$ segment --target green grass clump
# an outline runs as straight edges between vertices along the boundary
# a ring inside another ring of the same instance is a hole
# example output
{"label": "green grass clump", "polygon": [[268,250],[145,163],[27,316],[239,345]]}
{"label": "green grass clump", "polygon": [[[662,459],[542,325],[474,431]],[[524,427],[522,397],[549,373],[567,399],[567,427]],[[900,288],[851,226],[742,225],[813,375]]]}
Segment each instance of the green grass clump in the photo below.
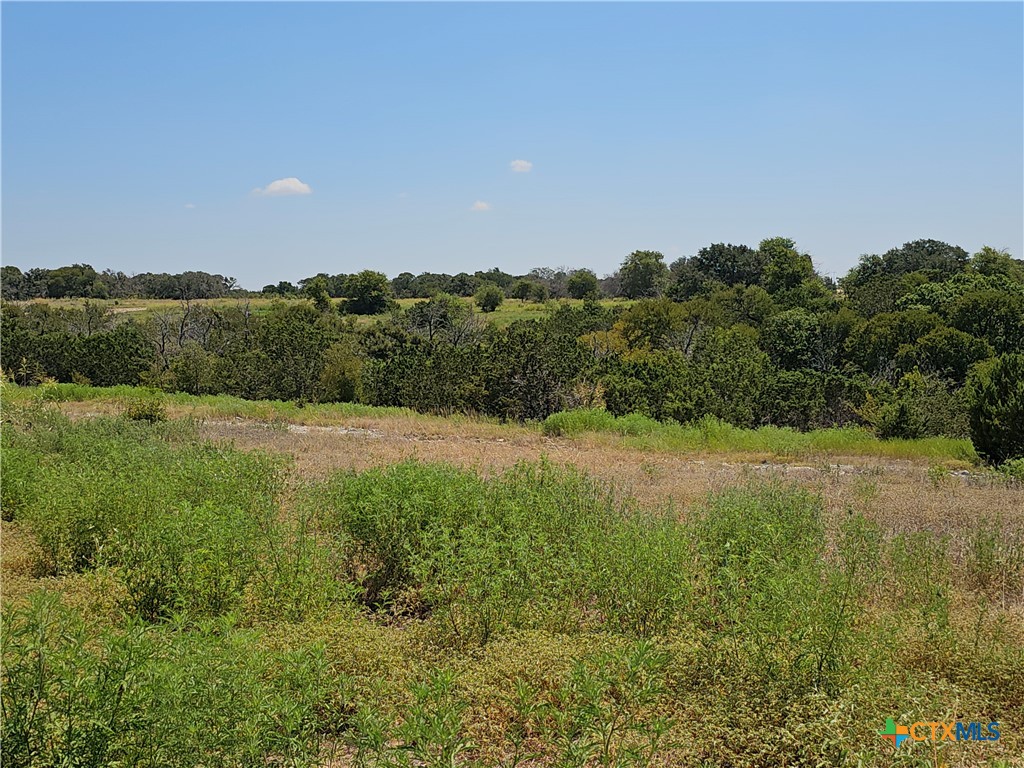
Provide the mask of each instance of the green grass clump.
{"label": "green grass clump", "polygon": [[[132,536],[163,516],[190,509],[235,509],[263,525],[273,516],[283,484],[283,463],[277,458],[196,441],[188,423],[154,423],[109,417],[74,423],[56,413],[36,411],[12,415],[2,434],[6,465],[20,481],[10,494],[11,514],[27,523],[37,538],[45,570],[55,576],[96,567],[116,537]],[[46,427],[32,429],[42,421]]]}
{"label": "green grass clump", "polygon": [[640,450],[729,453],[733,452],[781,457],[803,457],[821,455],[852,456],[874,456],[897,459],[927,459],[975,463],[979,460],[969,440],[939,437],[881,440],[868,430],[860,427],[833,428],[802,432],[786,427],[767,426],[751,429],[736,427],[710,416],[685,424],[659,422],[638,414],[616,417],[602,409],[584,409],[553,414],[543,422],[542,431],[549,436],[577,436],[588,433],[606,433],[622,436],[628,446]]}
{"label": "green grass clump", "polygon": [[287,464],[279,457],[198,440],[191,422],[154,422],[105,417],[75,423],[49,408],[33,407],[19,411],[8,407],[2,436],[4,467],[3,518],[25,525],[35,538],[36,571],[57,577],[103,568],[109,569],[124,588],[128,613],[149,620],[162,620],[182,612],[194,617],[222,615],[245,607],[256,616],[298,618],[347,597],[345,588],[330,575],[335,567],[302,516],[280,519],[279,508]]}
{"label": "green grass clump", "polygon": [[850,518],[842,529],[837,546],[838,557],[826,558],[827,545],[820,498],[805,491],[778,484],[753,488],[728,490],[709,499],[695,518],[695,535],[702,565],[698,607],[701,626],[711,633],[714,656],[724,657],[721,669],[729,669],[728,658],[740,659],[740,669],[756,670],[756,680],[794,694],[812,690],[835,690],[842,686],[850,669],[854,624],[859,620],[870,573],[876,569],[880,550],[880,532],[859,516]]}
{"label": "green grass clump", "polygon": [[446,466],[408,463],[362,473],[346,472],[308,490],[305,502],[313,509],[325,533],[340,544],[342,556],[369,606],[431,616],[457,644],[485,642],[497,633],[517,626],[569,630],[595,624],[645,636],[664,628],[677,616],[686,596],[688,549],[682,529],[666,518],[634,510],[579,473],[547,464],[523,465],[487,482],[473,473]]}
{"label": "green grass clump", "polygon": [[6,618],[3,655],[4,683],[0,692],[3,718],[0,755],[6,767],[65,765],[92,767],[115,765],[164,766],[285,764],[295,766],[316,765],[324,738],[321,704],[328,699],[330,683],[322,648],[310,647],[294,652],[271,652],[261,645],[259,633],[239,629],[227,621],[208,622],[185,630],[182,626],[129,623],[117,630],[86,625],[79,617],[44,592]]}

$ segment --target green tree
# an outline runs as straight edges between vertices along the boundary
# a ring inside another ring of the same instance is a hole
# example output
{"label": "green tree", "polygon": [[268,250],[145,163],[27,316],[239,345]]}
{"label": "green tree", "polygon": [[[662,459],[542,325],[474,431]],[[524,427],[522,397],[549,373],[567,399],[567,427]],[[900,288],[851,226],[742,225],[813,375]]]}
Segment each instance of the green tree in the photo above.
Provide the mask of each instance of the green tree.
{"label": "green tree", "polygon": [[1007,251],[985,246],[971,258],[970,267],[978,273],[987,276],[1002,275],[1017,283],[1024,283],[1024,261],[1012,258]]}
{"label": "green tree", "polygon": [[925,280],[941,281],[950,277],[964,269],[968,261],[968,254],[964,249],[937,240],[923,239],[907,243],[900,247],[891,249],[883,255],[863,255],[857,267],[853,268],[842,280],[844,287],[849,290],[854,290],[883,275],[898,276],[916,272],[922,272]]}
{"label": "green tree", "polygon": [[429,300],[417,302],[407,312],[407,322],[410,330],[426,337],[429,343],[442,338],[457,345],[466,338],[468,326],[473,320],[473,307],[457,297],[444,293],[438,293]]}
{"label": "green tree", "polygon": [[318,402],[352,402],[358,399],[362,371],[363,359],[357,340],[354,336],[348,335],[332,344],[324,351],[323,364],[315,394]]}
{"label": "green tree", "polygon": [[495,334],[486,349],[484,379],[487,412],[499,418],[521,420],[543,419],[557,411],[564,410],[571,401],[574,388],[591,359],[583,345],[575,338],[561,332],[552,324],[520,319]]}
{"label": "green tree", "polygon": [[46,290],[48,298],[77,297],[91,296],[91,290],[99,276],[91,266],[86,264],[76,264],[49,270]]}
{"label": "green tree", "polygon": [[903,345],[915,343],[918,339],[944,325],[936,315],[920,310],[908,310],[877,315],[850,333],[846,343],[847,352],[851,360],[868,374],[891,374],[895,368],[897,355]]}
{"label": "green tree", "polygon": [[331,308],[331,304],[327,286],[327,278],[324,276],[316,276],[305,283],[303,287],[303,294],[312,300],[316,309],[321,312],[328,312]]}
{"label": "green tree", "polygon": [[694,259],[684,257],[674,261],[669,268],[669,283],[666,293],[673,301],[683,301],[706,293],[713,287],[722,287],[726,285],[711,279],[694,263]]}
{"label": "green tree", "polygon": [[345,299],[344,310],[350,314],[367,315],[379,314],[388,310],[393,304],[391,283],[383,273],[370,270],[364,270],[356,274],[349,276],[345,283]]}
{"label": "green tree", "polygon": [[763,247],[756,251],[745,245],[717,243],[700,249],[697,254],[689,261],[696,271],[708,279],[720,282],[729,287],[739,284],[744,285],[757,285],[761,283],[766,261],[769,255]]}
{"label": "green tree", "polygon": [[943,435],[954,437],[966,437],[968,432],[966,402],[960,390],[951,390],[945,380],[932,375],[927,375],[915,370],[903,376],[892,391],[883,391],[878,401],[871,398],[862,410],[862,414],[876,429],[878,436],[884,439],[898,438],[907,439]]}
{"label": "green tree", "polygon": [[526,280],[518,280],[513,286],[511,295],[524,303],[532,297],[533,293],[533,282]]}
{"label": "green tree", "polygon": [[475,296],[475,301],[482,311],[487,313],[495,311],[503,302],[505,297],[503,291],[496,284],[490,283],[480,287]]}
{"label": "green tree", "polygon": [[816,276],[810,256],[798,253],[794,242],[788,238],[777,237],[764,240],[760,243],[758,252],[765,265],[763,272],[763,285],[768,292],[774,295],[799,288],[806,281]]}
{"label": "green tree", "polygon": [[689,327],[690,314],[684,306],[668,299],[649,299],[639,301],[635,304],[623,310],[614,327],[631,349],[655,349],[684,348],[683,340]]}
{"label": "green tree", "polygon": [[714,314],[720,317],[724,326],[743,324],[758,328],[777,311],[776,304],[768,293],[758,285],[743,286],[738,284],[727,288],[719,283],[708,298],[708,302],[714,309]]}
{"label": "green tree", "polygon": [[6,300],[23,300],[29,298],[27,287],[27,281],[25,276],[19,268],[10,265],[0,266],[0,296]]}
{"label": "green tree", "polygon": [[706,396],[700,410],[737,426],[752,427],[759,421],[764,395],[768,382],[770,366],[767,356],[757,345],[755,340],[756,332],[741,325],[730,329],[713,328],[699,338],[695,347],[693,362],[703,383]]}
{"label": "green tree", "polygon": [[659,297],[667,287],[668,277],[668,269],[665,264],[663,254],[656,251],[634,251],[625,260],[620,268],[621,286],[620,290],[623,296],[630,299]]}
{"label": "green tree", "polygon": [[600,291],[598,279],[593,271],[586,269],[580,269],[572,272],[568,278],[567,283],[567,291],[570,297],[574,299],[596,299],[600,297]]}
{"label": "green tree", "polygon": [[774,315],[765,322],[760,339],[762,347],[776,366],[789,370],[814,368],[819,358],[818,352],[821,342],[821,325],[818,317],[801,308],[796,308]]}
{"label": "green tree", "polygon": [[998,354],[1024,352],[1024,295],[997,290],[981,290],[965,294],[955,301],[949,309],[949,322],[953,327],[977,337],[987,340]]}
{"label": "green tree", "polygon": [[257,363],[263,367],[258,373],[262,375],[267,390],[259,399],[304,400],[314,399],[315,389],[319,381],[324,362],[323,355],[330,343],[327,332],[320,321],[322,316],[306,303],[295,305],[287,305],[273,311],[258,327],[255,336],[258,348],[266,357]]}
{"label": "green tree", "polygon": [[606,408],[612,415],[621,416],[636,413],[660,420],[674,420],[684,424],[698,416],[698,404],[704,400],[702,384],[697,373],[684,355],[676,351],[652,350],[640,350],[631,352],[611,363],[609,371],[602,378]]}
{"label": "green tree", "polygon": [[917,368],[962,386],[972,365],[993,356],[993,349],[986,341],[949,327],[940,327],[921,337],[914,343],[901,346],[896,357],[898,367],[907,372]]}
{"label": "green tree", "polygon": [[1010,460],[1024,457],[1024,354],[1004,355],[981,364],[973,370],[968,380],[966,390],[970,420],[971,439],[978,454],[991,464],[998,465]]}

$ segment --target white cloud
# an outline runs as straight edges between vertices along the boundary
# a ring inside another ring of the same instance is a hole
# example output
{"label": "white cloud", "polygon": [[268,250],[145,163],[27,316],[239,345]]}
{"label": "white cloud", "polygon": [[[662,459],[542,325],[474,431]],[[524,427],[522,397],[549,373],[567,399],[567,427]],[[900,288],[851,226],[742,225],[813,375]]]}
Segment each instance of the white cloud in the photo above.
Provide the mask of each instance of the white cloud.
{"label": "white cloud", "polygon": [[483,201],[478,200],[473,203],[470,210],[475,211],[490,211],[492,207],[490,203]]}
{"label": "white cloud", "polygon": [[196,208],[195,204],[191,203],[187,203],[183,206],[187,209],[192,209]]}
{"label": "white cloud", "polygon": [[531,171],[534,163],[526,160],[518,159],[512,161],[510,164],[512,171],[518,173],[527,173]]}
{"label": "white cloud", "polygon": [[273,181],[264,188],[255,188],[252,192],[254,195],[269,196],[308,195],[312,193],[311,187],[294,177],[290,177]]}

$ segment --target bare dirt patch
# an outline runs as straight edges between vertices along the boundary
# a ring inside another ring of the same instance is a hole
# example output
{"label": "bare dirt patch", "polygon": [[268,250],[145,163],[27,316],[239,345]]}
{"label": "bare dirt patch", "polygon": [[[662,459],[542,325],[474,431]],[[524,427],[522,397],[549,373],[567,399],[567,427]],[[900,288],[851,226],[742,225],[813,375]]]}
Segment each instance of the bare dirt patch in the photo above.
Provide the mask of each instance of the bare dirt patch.
{"label": "bare dirt patch", "polygon": [[244,420],[209,422],[200,427],[204,438],[233,441],[239,447],[284,453],[293,457],[299,477],[318,478],[337,470],[379,467],[406,460],[441,462],[474,469],[488,476],[521,462],[545,459],[561,465],[575,465],[647,505],[671,504],[681,511],[716,490],[754,478],[779,478],[797,482],[823,495],[831,518],[839,519],[850,510],[862,511],[892,533],[926,529],[964,541],[982,522],[998,518],[1008,525],[1024,526],[1024,490],[951,473],[937,478],[924,467],[909,462],[854,459],[813,464],[803,463],[746,462],[729,454],[687,455],[640,451],[608,445],[599,440],[550,438],[521,429],[507,438],[473,435],[423,433],[419,425],[381,424],[365,419],[360,427],[318,427],[303,425],[269,425]]}

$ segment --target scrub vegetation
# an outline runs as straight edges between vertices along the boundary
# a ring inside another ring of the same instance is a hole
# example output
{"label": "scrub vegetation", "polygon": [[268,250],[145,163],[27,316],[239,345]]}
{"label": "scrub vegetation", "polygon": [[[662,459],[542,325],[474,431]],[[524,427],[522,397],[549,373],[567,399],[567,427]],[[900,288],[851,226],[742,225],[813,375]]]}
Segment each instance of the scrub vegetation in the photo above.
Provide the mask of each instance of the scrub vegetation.
{"label": "scrub vegetation", "polygon": [[[919,240],[861,260],[839,283],[819,274],[791,239],[777,237],[749,246],[716,243],[667,266],[661,253],[637,250],[604,280],[584,269],[385,276],[372,270],[268,285],[256,298],[222,275],[97,273],[87,265],[2,273],[2,661],[0,759],[4,766],[102,766],[545,767],[1012,766],[1024,750],[1024,266],[1004,252]],[[879,731],[920,721],[977,723],[993,740],[888,742]]]}
{"label": "scrub vegetation", "polygon": [[718,423],[779,438],[789,431],[860,429],[882,439],[935,439],[931,455],[949,454],[957,440],[971,439],[976,456],[995,467],[1022,457],[1024,450],[1024,393],[1020,385],[1024,354],[1024,263],[988,246],[975,253],[935,240],[920,240],[867,256],[838,281],[822,275],[791,238],[770,237],[755,247],[716,243],[669,265],[658,251],[634,251],[603,281],[589,271],[539,268],[519,277],[494,269],[456,275],[404,273],[392,278],[371,270],[268,285],[256,296],[238,289],[230,278],[194,272],[179,275],[99,273],[84,264],[25,272],[4,266],[0,365],[7,377],[26,387],[52,380],[82,386],[147,386],[164,392],[310,404],[339,403],[405,408],[427,414],[481,416],[503,421],[536,422],[580,410],[630,419],[637,415],[668,425],[661,438]]}
{"label": "scrub vegetation", "polygon": [[[87,402],[88,416],[67,399],[5,387],[3,416],[3,613],[2,758],[4,765],[584,766],[1015,765],[1024,748],[1024,489],[1009,475],[977,470],[964,479],[923,455],[897,467],[883,452],[857,465],[830,463],[884,444],[871,436],[821,437],[812,449],[835,453],[807,479],[778,470],[709,477],[699,493],[660,493],[672,479],[666,448],[601,440],[653,440],[664,424],[592,414],[552,419],[535,429],[477,421],[431,435],[416,458],[365,459],[372,442],[388,443],[387,430],[429,433],[436,418],[406,412],[359,410],[334,415],[334,423],[361,423],[361,433],[295,433],[243,420],[238,428],[183,415],[183,401],[128,391]],[[1000,722],[999,741],[892,745],[877,735],[887,719]],[[695,427],[718,452],[760,440],[756,433],[710,423]],[[625,452],[655,491],[638,495],[616,478],[612,458]],[[484,443],[509,452],[505,464],[479,460]],[[905,498],[909,482],[919,502],[897,508],[889,493]],[[578,459],[564,462],[541,454],[560,445]],[[315,442],[305,458],[288,446],[291,439]],[[333,466],[313,466],[310,454],[335,453]],[[689,438],[665,435],[677,455]]]}

